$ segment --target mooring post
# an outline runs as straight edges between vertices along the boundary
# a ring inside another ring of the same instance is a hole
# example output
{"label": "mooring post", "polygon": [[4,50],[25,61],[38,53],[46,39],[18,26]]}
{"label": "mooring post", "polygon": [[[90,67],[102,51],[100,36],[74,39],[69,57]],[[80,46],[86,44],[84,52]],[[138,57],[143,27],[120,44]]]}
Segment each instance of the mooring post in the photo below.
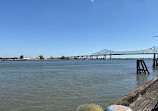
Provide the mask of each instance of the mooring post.
{"label": "mooring post", "polygon": [[149,75],[150,73],[144,61],[142,61],[144,65],[143,67],[145,67],[145,71],[144,69],[145,74],[147,73],[145,72],[146,70]]}
{"label": "mooring post", "polygon": [[139,74],[139,68],[140,70],[139,64],[139,60],[137,60],[137,74]]}
{"label": "mooring post", "polygon": [[146,71],[149,75],[150,73],[144,61],[145,60],[137,60],[137,74],[141,74],[142,73],[146,74]]}

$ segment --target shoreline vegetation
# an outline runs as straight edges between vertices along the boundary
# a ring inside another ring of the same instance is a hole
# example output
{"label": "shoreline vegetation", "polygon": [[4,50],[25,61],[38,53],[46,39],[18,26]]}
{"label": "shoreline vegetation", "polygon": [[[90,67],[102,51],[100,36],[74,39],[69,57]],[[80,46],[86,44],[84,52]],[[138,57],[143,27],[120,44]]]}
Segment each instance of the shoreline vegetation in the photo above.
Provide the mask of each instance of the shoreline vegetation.
{"label": "shoreline vegetation", "polygon": [[24,57],[24,55],[22,55],[18,58],[19,57],[5,58],[0,57],[0,61],[40,61],[55,60],[130,60],[145,59],[154,59],[152,58],[113,58],[109,59],[111,58],[106,59],[102,58],[92,58],[94,59],[86,58],[73,58],[64,56],[60,57],[55,57],[55,58],[51,56],[50,58],[44,58],[44,56],[42,55],[37,56],[39,57],[34,58],[28,57]]}
{"label": "shoreline vegetation", "polygon": [[52,58],[54,59],[48,58],[41,59],[39,58],[31,58],[27,59],[13,58],[0,58],[0,61],[47,61],[60,60],[131,60],[144,59],[154,59],[152,58],[120,58],[106,59],[77,59],[63,58],[65,59],[57,58]]}
{"label": "shoreline vegetation", "polygon": [[38,61],[51,60],[70,60],[70,58],[69,57],[61,56],[63,57],[54,58],[52,57],[48,58],[44,58],[43,55],[41,55],[35,58],[28,57],[24,57],[22,54],[19,58],[17,57],[8,58],[4,58],[0,57],[0,61]]}

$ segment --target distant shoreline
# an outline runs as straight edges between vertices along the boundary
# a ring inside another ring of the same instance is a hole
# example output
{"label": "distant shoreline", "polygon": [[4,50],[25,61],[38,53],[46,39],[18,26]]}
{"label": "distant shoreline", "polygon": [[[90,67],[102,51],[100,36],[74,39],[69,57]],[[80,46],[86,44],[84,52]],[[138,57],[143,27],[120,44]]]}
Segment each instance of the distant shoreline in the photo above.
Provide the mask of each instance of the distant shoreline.
{"label": "distant shoreline", "polygon": [[[27,59],[29,60],[25,59],[14,59],[16,60],[12,59],[0,59],[0,61],[50,61],[63,60],[61,59]],[[71,60],[131,60],[144,59],[154,59],[152,58],[114,58],[112,59],[68,59]]]}

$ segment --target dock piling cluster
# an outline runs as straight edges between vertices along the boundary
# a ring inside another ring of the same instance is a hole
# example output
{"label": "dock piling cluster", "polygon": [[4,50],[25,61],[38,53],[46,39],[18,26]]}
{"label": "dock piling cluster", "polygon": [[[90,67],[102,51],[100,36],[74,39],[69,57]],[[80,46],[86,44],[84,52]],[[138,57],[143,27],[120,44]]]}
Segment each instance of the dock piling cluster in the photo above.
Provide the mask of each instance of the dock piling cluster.
{"label": "dock piling cluster", "polygon": [[145,60],[137,60],[137,74],[142,74],[142,73],[146,74],[146,73],[150,74],[150,73],[144,61]]}

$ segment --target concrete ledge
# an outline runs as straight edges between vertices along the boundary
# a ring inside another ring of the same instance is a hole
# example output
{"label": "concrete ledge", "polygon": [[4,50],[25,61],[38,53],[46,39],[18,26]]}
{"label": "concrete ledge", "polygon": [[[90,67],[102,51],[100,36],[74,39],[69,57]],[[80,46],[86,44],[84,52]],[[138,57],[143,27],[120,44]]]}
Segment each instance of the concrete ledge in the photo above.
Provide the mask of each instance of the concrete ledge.
{"label": "concrete ledge", "polygon": [[144,95],[157,81],[158,83],[158,76],[156,77],[142,86],[139,88],[138,88],[127,95],[126,95],[121,99],[119,100],[123,102],[128,102],[130,104],[136,100],[139,96]]}

